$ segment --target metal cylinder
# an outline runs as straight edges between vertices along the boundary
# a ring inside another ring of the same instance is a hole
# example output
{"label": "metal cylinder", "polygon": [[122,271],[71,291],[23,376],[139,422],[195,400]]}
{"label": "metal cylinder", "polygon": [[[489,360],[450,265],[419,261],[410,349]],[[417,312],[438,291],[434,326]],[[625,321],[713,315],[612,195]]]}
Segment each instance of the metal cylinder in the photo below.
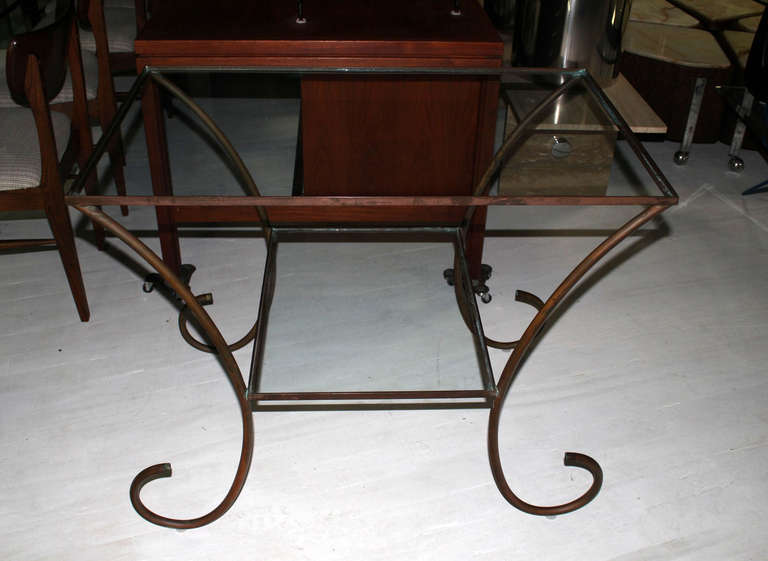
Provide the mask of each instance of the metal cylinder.
{"label": "metal cylinder", "polygon": [[609,84],[616,75],[616,68],[621,52],[621,43],[631,8],[631,0],[518,0],[518,13],[515,26],[515,54],[518,66],[570,68],[586,67],[597,81],[604,86]]}

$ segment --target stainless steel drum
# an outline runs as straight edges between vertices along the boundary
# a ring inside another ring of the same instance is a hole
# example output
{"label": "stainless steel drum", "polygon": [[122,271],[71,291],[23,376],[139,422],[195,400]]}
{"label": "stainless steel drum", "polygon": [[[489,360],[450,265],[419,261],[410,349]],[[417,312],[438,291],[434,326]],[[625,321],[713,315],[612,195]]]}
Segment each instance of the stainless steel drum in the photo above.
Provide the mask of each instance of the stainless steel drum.
{"label": "stainless steel drum", "polygon": [[601,85],[607,85],[616,76],[616,68],[621,52],[621,42],[631,8],[631,0],[518,0],[518,11],[515,23],[515,40],[517,64],[523,66],[571,68],[585,66]]}

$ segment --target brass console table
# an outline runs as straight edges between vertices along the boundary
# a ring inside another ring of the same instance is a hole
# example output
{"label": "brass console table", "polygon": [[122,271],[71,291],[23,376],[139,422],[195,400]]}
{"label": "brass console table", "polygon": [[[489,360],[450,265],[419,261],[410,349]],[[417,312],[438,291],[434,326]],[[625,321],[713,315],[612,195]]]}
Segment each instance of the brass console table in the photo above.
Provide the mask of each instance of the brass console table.
{"label": "brass console table", "polygon": [[[519,499],[507,482],[499,455],[499,418],[507,395],[523,361],[552,313],[586,273],[624,239],[679,200],[674,190],[607,97],[586,71],[513,68],[438,69],[426,68],[340,68],[306,69],[303,73],[389,75],[393,74],[426,77],[449,75],[487,76],[540,92],[540,100],[503,143],[470,196],[262,196],[245,164],[222,132],[196,103],[169,80],[175,69],[156,70],[148,67],[137,79],[111,127],[99,143],[92,158],[67,194],[66,202],[115,235],[160,274],[167,285],[183,303],[178,324],[185,339],[199,350],[217,354],[238,401],[242,422],[242,447],[236,475],[225,497],[214,510],[194,519],[172,519],[151,511],[141,502],[140,491],[150,480],[171,476],[171,464],[161,463],[142,470],[131,483],[130,496],[134,507],[144,519],[162,526],[182,529],[203,526],[222,516],[235,503],[248,475],[254,443],[252,409],[275,400],[298,402],[309,400],[335,403],[341,400],[411,400],[425,403],[431,400],[478,401],[490,409],[488,428],[488,455],[496,486],[507,501],[520,510],[537,515],[557,515],[581,508],[596,496],[602,484],[602,470],[596,461],[585,454],[566,452],[563,464],[588,470],[594,478],[588,490],[572,501],[554,506],[537,506]],[[426,237],[450,244],[453,257],[453,290],[461,318],[471,334],[479,368],[479,384],[475,389],[340,391],[264,391],[259,384],[266,349],[267,329],[276,282],[276,257],[279,246],[297,236],[309,237],[362,236]],[[486,338],[472,286],[465,251],[468,232],[475,212],[491,205],[588,206],[636,206],[641,210],[587,254],[548,297],[543,299],[519,290],[515,298],[536,308],[536,314],[518,340],[503,342]],[[235,344],[226,342],[203,306],[211,301],[210,295],[195,296],[187,285],[163,260],[121,225],[99,209],[99,205],[171,207],[239,207],[257,210],[263,228],[267,252],[258,316],[252,329]],[[212,134],[241,181],[252,193],[248,196],[89,196],[77,195],[136,99],[150,81],[188,108]],[[499,170],[561,96],[586,96],[623,136],[646,175],[639,191],[572,197],[564,184],[562,195],[528,196],[491,196]],[[275,225],[270,219],[271,210],[286,208],[337,211],[342,218],[346,208],[371,210],[396,207],[440,207],[458,212],[462,220],[453,224],[418,226],[376,224],[364,226],[344,224],[343,218],[325,228],[313,224]],[[488,347],[513,350],[499,377],[494,376],[488,357]],[[253,354],[247,381],[233,355],[234,350],[252,342]],[[267,74],[286,72],[302,74],[296,69],[252,68],[242,71]],[[206,339],[196,340],[186,325],[193,320]]]}

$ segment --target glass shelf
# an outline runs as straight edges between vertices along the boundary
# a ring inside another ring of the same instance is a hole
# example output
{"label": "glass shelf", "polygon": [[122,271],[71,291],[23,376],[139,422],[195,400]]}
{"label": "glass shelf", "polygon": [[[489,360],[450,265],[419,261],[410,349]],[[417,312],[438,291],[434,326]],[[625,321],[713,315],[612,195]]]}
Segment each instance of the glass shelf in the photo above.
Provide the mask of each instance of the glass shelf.
{"label": "glass shelf", "polygon": [[[476,320],[465,324],[454,286],[447,285],[443,271],[457,257],[467,275],[464,254],[450,229],[418,229],[404,234],[322,230],[282,231],[273,230],[267,262],[248,394],[253,402],[340,400],[408,399],[411,403],[437,399],[444,403],[470,402],[485,403],[497,393],[474,296],[460,290],[462,304]],[[461,286],[470,285],[467,276]]]}

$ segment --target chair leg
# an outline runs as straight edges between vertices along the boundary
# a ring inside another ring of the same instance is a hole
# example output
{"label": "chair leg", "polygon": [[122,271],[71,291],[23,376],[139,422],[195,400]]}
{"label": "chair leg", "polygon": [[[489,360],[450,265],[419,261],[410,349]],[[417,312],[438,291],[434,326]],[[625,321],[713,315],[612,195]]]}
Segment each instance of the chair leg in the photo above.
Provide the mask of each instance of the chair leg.
{"label": "chair leg", "polygon": [[754,98],[746,88],[743,94],[741,105],[737,108],[737,119],[733,134],[729,152],[729,168],[731,171],[738,172],[742,171],[744,167],[744,161],[737,155],[742,145],[746,129],[746,119],[751,111]]}
{"label": "chair leg", "polygon": [[[81,171],[85,169],[85,166],[92,152],[93,148],[92,142],[89,140],[90,136],[90,130],[86,131],[78,131],[79,143],[79,148],[77,152],[77,157],[78,165]],[[87,195],[98,195],[98,173],[94,170],[90,177],[88,177],[85,183],[85,190]],[[94,222],[93,226],[96,244],[99,249],[103,251],[105,240],[105,232],[102,226]]]}
{"label": "chair leg", "polygon": [[[118,195],[123,196],[127,195],[124,171],[124,167],[126,164],[124,146],[122,140],[122,134],[120,133],[113,136],[108,147],[111,168]],[[98,100],[96,111],[99,122],[102,130],[102,135],[106,133],[116,113],[116,106],[114,100],[109,104],[104,100],[103,95]],[[128,206],[120,206],[122,216],[128,216]]]}
{"label": "chair leg", "polygon": [[697,123],[707,82],[707,78],[697,77],[695,83],[688,114],[684,135],[679,149],[674,155],[674,162],[678,165],[683,165],[687,163],[689,156],[690,149],[695,133]]}
{"label": "chair leg", "polygon": [[[58,250],[78,313],[82,322],[89,321],[90,313],[75,244],[74,237],[67,207],[62,205],[47,205],[46,213],[52,232],[57,244]],[[103,236],[103,228],[99,227],[101,231]]]}
{"label": "chair leg", "polygon": [[[92,222],[96,244],[99,250],[103,250],[105,242],[105,232],[102,226],[94,222]],[[85,190],[87,195],[99,195],[97,186],[98,178],[97,174],[94,170],[92,177],[85,182]],[[88,158],[79,158],[79,165],[81,170],[84,168]]]}

